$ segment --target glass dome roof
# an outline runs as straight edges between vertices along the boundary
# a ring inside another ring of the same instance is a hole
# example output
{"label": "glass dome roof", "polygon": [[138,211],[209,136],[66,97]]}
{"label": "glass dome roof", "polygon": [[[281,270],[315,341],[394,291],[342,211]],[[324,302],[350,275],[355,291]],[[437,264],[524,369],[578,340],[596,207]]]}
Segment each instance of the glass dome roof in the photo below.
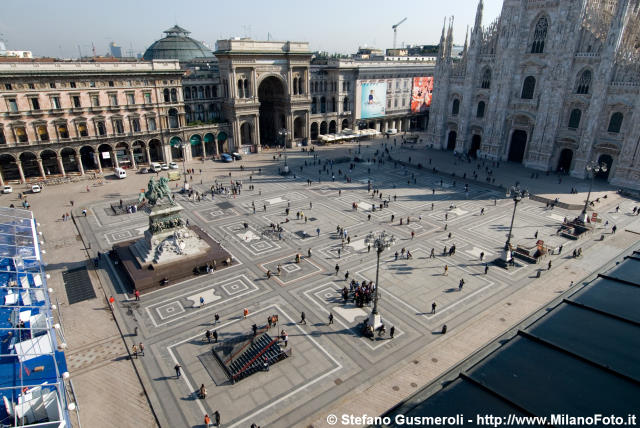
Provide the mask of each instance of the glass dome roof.
{"label": "glass dome roof", "polygon": [[152,44],[145,52],[143,56],[143,60],[164,59],[176,59],[182,62],[187,62],[197,58],[213,58],[214,56],[211,50],[199,42],[189,37],[190,32],[176,25],[165,31],[166,36]]}

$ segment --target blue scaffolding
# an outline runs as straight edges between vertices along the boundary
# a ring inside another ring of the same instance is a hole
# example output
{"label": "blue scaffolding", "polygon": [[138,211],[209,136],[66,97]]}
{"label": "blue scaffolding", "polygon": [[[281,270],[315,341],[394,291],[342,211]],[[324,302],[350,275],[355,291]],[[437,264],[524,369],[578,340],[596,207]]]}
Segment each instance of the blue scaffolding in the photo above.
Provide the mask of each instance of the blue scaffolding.
{"label": "blue scaffolding", "polygon": [[68,402],[65,380],[69,377],[64,352],[65,345],[60,326],[54,323],[51,303],[39,245],[37,226],[31,211],[18,209],[0,208],[0,396],[2,400],[0,407],[0,427],[29,426],[52,428],[70,427],[68,410],[76,405]]}

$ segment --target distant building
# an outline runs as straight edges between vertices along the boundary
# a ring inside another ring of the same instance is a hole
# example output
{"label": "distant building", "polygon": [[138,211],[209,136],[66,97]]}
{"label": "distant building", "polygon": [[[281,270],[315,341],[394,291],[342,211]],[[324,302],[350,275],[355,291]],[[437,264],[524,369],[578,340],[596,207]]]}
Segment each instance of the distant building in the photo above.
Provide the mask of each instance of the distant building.
{"label": "distant building", "polygon": [[111,42],[109,46],[111,56],[115,58],[122,58],[122,48],[114,43],[115,42]]}
{"label": "distant building", "polygon": [[1,40],[0,41],[0,57],[11,57],[28,58],[32,58],[32,52],[30,51],[8,50],[7,51],[5,43]]}

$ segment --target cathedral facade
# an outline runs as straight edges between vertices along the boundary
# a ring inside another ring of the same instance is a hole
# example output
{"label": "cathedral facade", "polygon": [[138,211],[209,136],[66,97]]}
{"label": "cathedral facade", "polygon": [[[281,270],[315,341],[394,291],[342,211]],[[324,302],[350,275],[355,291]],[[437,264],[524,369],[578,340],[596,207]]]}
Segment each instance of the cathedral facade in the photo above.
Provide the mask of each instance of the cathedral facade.
{"label": "cathedral facade", "polygon": [[490,25],[482,27],[483,1],[479,0],[474,28],[467,35],[463,56],[454,59],[451,54],[453,44],[452,19],[443,29],[435,73],[434,91],[428,130],[428,141],[436,147],[483,158],[523,163],[527,167],[545,171],[561,171],[577,177],[585,177],[587,163],[593,161],[608,164],[608,170],[599,174],[613,185],[640,189],[640,0],[504,0],[501,15]]}

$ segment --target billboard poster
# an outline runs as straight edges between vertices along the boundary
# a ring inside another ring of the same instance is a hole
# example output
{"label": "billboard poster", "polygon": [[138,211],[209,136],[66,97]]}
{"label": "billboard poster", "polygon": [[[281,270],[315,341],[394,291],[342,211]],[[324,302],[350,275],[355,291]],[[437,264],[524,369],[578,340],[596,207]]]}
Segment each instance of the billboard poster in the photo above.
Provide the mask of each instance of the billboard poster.
{"label": "billboard poster", "polygon": [[411,100],[411,112],[416,113],[424,112],[431,105],[434,77],[414,77]]}
{"label": "billboard poster", "polygon": [[386,104],[387,82],[361,82],[360,114],[361,113],[360,117],[363,119],[373,118],[377,117],[384,116],[386,112]]}

